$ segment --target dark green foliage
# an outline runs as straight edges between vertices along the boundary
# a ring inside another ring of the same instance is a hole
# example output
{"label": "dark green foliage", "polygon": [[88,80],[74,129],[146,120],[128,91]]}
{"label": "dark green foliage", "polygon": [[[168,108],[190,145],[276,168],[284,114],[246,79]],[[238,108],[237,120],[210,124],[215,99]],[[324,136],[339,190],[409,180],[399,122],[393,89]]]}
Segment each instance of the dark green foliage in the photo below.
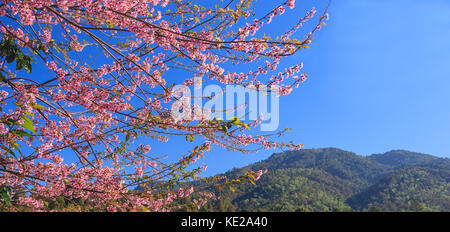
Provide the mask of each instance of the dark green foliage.
{"label": "dark green foliage", "polygon": [[384,165],[388,166],[392,168],[397,168],[403,166],[408,166],[426,163],[430,163],[435,162],[440,160],[440,158],[425,154],[412,152],[401,150],[395,150],[381,154],[375,154],[368,157],[368,159],[372,160]]}
{"label": "dark green foliage", "polygon": [[1,42],[0,45],[0,57],[6,59],[4,60],[8,63],[12,63],[15,59],[16,61],[16,70],[21,70],[22,68],[24,69],[29,73],[31,73],[32,69],[32,68],[31,64],[32,60],[30,56],[24,54],[20,48],[15,44],[14,40],[10,38],[4,37]]}
{"label": "dark green foliage", "polygon": [[251,185],[244,187],[239,186],[237,191],[244,193],[232,201],[240,208],[250,211],[256,211],[259,209],[263,209],[271,211],[294,211],[301,207],[306,211],[349,211],[351,208],[344,202],[345,196],[349,194],[351,189],[338,178],[320,170],[308,169],[290,169],[280,169],[268,172],[261,179],[256,185]]}
{"label": "dark green foliage", "polygon": [[234,169],[224,174],[229,177],[234,177],[247,171],[268,170],[255,185],[247,184],[236,186],[235,191],[221,191],[215,193],[221,197],[221,201],[213,201],[201,210],[209,211],[325,211],[450,211],[450,160],[422,154],[405,151],[394,151],[365,157],[349,152],[332,148],[325,149],[309,149],[293,152],[276,153],[266,160],[238,169]]}
{"label": "dark green foliage", "polygon": [[9,205],[11,200],[11,189],[7,186],[4,185],[0,186],[0,204],[5,204]]}

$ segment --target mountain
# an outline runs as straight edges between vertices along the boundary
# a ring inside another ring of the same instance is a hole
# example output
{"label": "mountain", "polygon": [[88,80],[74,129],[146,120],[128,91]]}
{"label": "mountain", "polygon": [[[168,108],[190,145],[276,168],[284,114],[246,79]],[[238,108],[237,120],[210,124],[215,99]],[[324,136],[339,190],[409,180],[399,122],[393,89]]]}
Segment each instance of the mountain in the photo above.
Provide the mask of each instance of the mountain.
{"label": "mountain", "polygon": [[[292,168],[297,169],[309,169],[320,170],[328,174],[330,174],[342,180],[347,182],[355,188],[363,188],[371,182],[375,180],[379,175],[386,171],[386,167],[383,165],[363,157],[354,153],[334,148],[326,148],[322,149],[306,149],[298,151],[290,151],[282,153],[277,153],[265,160],[248,166],[234,171],[235,172],[240,173],[251,170],[256,171],[262,169],[275,170]],[[232,171],[224,174],[227,176],[237,174]]]}
{"label": "mountain", "polygon": [[403,166],[410,166],[427,163],[440,162],[441,158],[426,154],[418,153],[402,150],[394,150],[381,154],[374,154],[368,157],[368,159],[393,168],[397,168]]}
{"label": "mountain", "polygon": [[383,178],[365,190],[351,197],[347,201],[354,209],[361,210],[373,210],[375,209],[385,211],[409,210],[414,211],[450,211],[450,171],[420,167],[413,167],[411,168],[404,168],[396,170]]}
{"label": "mountain", "polygon": [[450,211],[450,160],[429,155],[401,150],[395,150],[380,154],[376,154],[366,157],[350,152],[334,148],[308,149],[273,154],[268,159],[240,168],[236,168],[225,173],[226,178],[232,178],[249,171],[256,171],[262,169],[268,170],[255,185],[249,183],[236,186],[235,191],[227,190],[211,190],[220,196],[220,200],[211,202],[201,210],[208,211]]}

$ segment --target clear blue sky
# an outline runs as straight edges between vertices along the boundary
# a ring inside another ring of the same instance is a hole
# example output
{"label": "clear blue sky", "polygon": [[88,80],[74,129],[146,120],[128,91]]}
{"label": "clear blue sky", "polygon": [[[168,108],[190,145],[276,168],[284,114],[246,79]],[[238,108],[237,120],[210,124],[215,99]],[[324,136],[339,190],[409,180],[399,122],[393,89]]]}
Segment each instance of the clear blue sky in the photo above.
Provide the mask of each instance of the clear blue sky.
{"label": "clear blue sky", "polygon": [[[331,4],[329,25],[317,34],[310,49],[287,60],[287,65],[296,63],[300,60],[304,62],[304,69],[309,75],[308,80],[292,94],[281,99],[280,106],[280,128],[289,127],[294,130],[284,139],[304,144],[306,148],[336,147],[364,155],[385,152],[394,149],[403,149],[446,157],[450,157],[450,0],[336,0]],[[275,151],[266,151],[251,155],[215,150],[202,160],[208,165],[207,175],[223,172],[233,167],[238,167],[267,158]],[[295,15],[302,15],[306,9],[316,6],[319,12],[326,6],[327,0],[297,0],[295,11],[287,10],[287,14],[275,19],[267,30],[276,33],[280,24],[292,24]],[[258,0],[258,10],[266,9],[265,0]]]}
{"label": "clear blue sky", "polygon": [[[334,1],[330,10],[331,18],[329,26],[320,33],[312,47],[303,57],[306,70],[311,76],[304,86],[282,103],[281,121],[294,129],[295,133],[292,137],[310,147],[338,147],[366,155],[398,148],[444,156],[450,156],[450,5],[450,1],[440,0],[399,0],[393,1],[383,0],[340,0]],[[294,104],[299,107],[288,107]]]}

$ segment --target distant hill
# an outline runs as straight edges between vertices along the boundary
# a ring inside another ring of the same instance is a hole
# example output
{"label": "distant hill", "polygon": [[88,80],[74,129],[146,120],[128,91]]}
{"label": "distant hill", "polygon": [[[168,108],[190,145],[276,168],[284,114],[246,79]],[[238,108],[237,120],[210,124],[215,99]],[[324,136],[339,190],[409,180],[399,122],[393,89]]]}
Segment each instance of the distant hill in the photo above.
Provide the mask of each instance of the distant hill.
{"label": "distant hill", "polygon": [[450,170],[435,169],[420,167],[411,167],[409,168],[403,168],[394,171],[381,179],[365,190],[351,197],[347,201],[354,209],[361,210],[399,211],[399,210],[422,211],[450,211]]}
{"label": "distant hill", "polygon": [[403,166],[410,166],[420,164],[431,163],[442,160],[440,158],[426,154],[418,153],[402,150],[394,150],[381,154],[375,154],[368,157],[368,159],[372,160],[384,165],[388,166],[392,168],[397,168]]}
{"label": "distant hill", "polygon": [[429,155],[401,150],[396,150],[364,157],[354,153],[334,148],[308,149],[289,152],[277,153],[265,160],[244,167],[231,170],[224,174],[230,178],[251,170],[256,171],[262,169],[269,170],[255,185],[245,184],[237,186],[234,192],[227,190],[218,192],[214,190],[221,199],[210,203],[201,210],[208,211],[450,211],[450,160]]}

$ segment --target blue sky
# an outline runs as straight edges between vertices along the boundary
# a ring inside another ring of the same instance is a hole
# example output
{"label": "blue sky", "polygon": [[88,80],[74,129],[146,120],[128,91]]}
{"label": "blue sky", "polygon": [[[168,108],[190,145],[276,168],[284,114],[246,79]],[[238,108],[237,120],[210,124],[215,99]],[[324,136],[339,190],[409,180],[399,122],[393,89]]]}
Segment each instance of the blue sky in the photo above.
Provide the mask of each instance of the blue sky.
{"label": "blue sky", "polygon": [[[450,84],[450,1],[361,1],[341,0],[334,2],[330,10],[332,17],[327,28],[321,32],[311,49],[304,56],[305,68],[311,77],[304,86],[282,103],[281,119],[283,123],[290,124],[296,134],[292,136],[307,147],[324,147],[333,146],[353,151],[365,155],[399,148],[445,156],[450,155],[450,121],[450,94],[449,90]],[[306,99],[297,107],[286,107],[291,104],[295,104],[296,99]]]}
{"label": "blue sky", "polygon": [[[289,127],[294,130],[284,137],[287,142],[291,140],[304,144],[305,148],[337,147],[363,155],[385,152],[394,149],[403,149],[450,158],[450,1],[442,0],[338,0],[333,2],[329,10],[330,20],[325,28],[317,34],[310,49],[286,60],[285,66],[303,61],[305,70],[309,77],[304,85],[280,101],[280,128]],[[275,151],[266,151],[251,155],[215,150],[207,155],[202,161],[209,165],[206,175],[223,172],[233,167],[238,167],[267,158]],[[287,10],[285,15],[275,19],[267,30],[276,34],[279,25],[289,24],[312,6],[316,6],[320,13],[328,2],[324,0],[297,1],[295,11]],[[267,6],[260,0],[257,7],[262,13]]]}

